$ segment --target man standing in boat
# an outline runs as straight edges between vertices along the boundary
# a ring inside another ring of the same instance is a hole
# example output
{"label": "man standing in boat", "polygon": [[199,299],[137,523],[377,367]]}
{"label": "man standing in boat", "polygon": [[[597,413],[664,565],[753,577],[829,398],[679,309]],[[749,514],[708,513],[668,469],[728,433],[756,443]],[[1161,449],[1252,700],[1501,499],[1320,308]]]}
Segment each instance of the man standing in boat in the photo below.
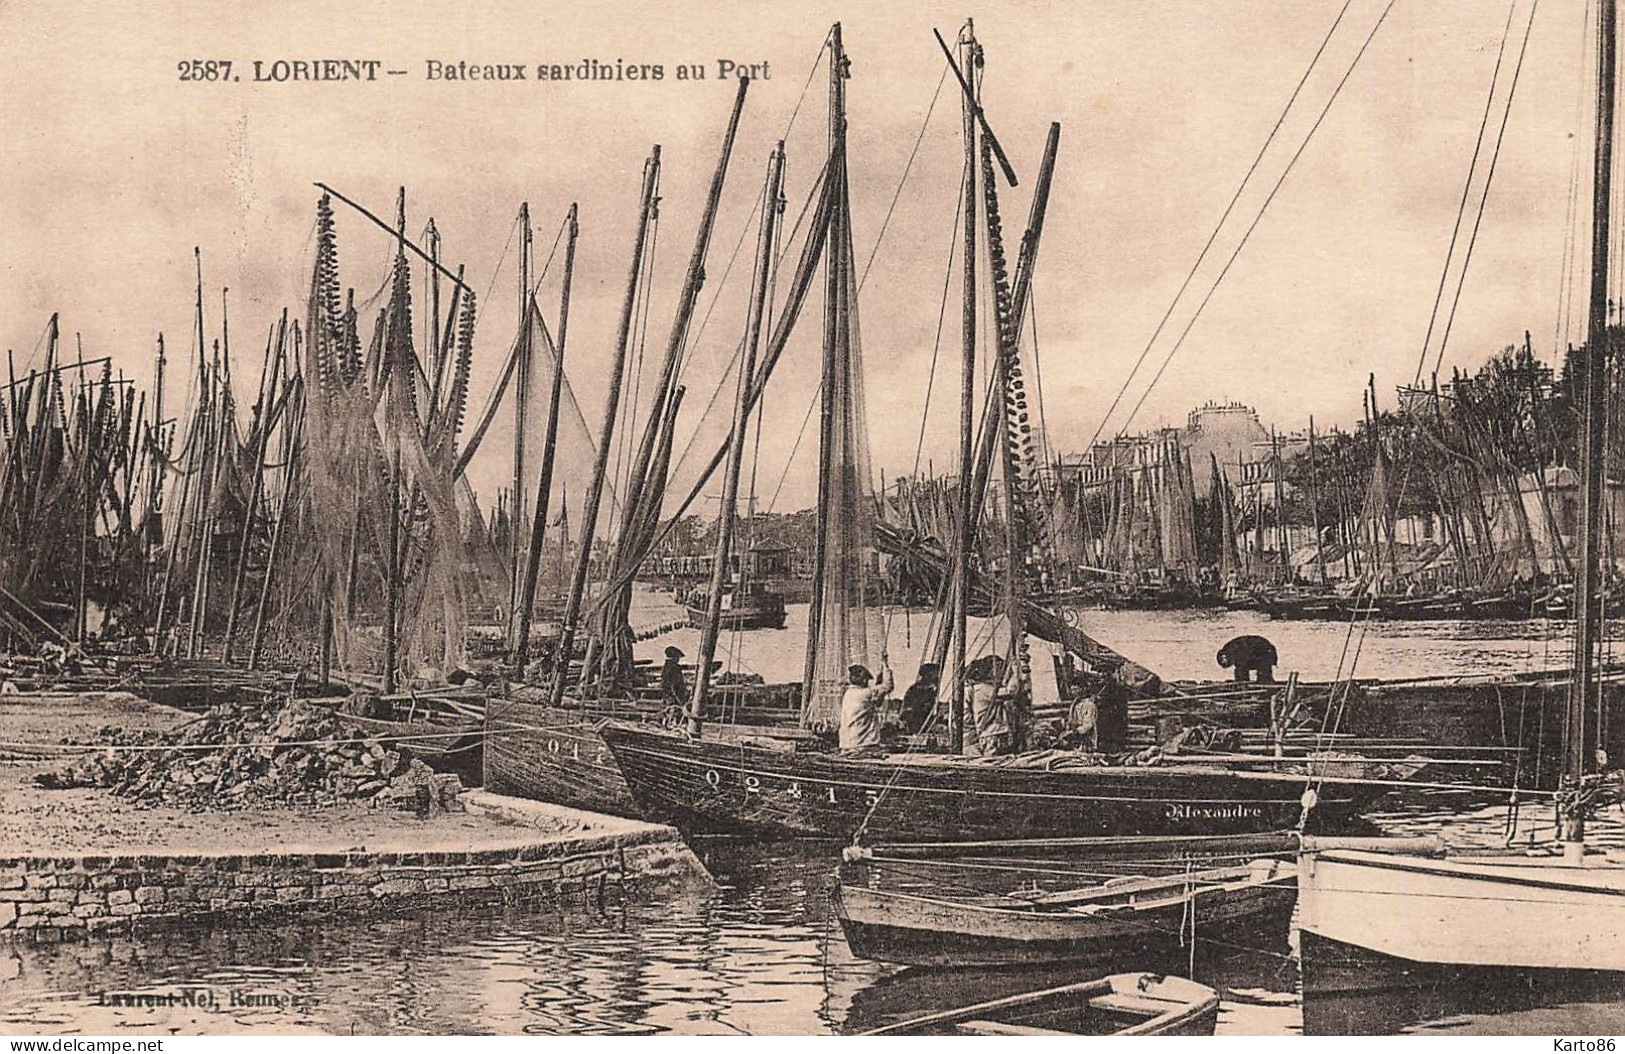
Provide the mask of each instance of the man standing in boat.
{"label": "man standing in boat", "polygon": [[[985,756],[1007,755],[1014,751],[1014,711],[1021,686],[1019,664],[1002,660],[997,656],[989,655],[977,660],[967,670],[966,675],[970,682],[967,698],[976,735],[975,753]],[[1002,661],[1004,676],[999,675]]]}
{"label": "man standing in boat", "polygon": [[871,686],[872,674],[865,666],[858,664],[849,665],[849,684],[843,695],[840,714],[839,747],[844,751],[862,750],[878,745],[881,741],[881,714],[884,703],[894,688],[894,681],[887,655],[883,653],[881,657],[881,669],[879,681]]}
{"label": "man standing in boat", "polygon": [[934,663],[924,663],[919,666],[916,680],[905,692],[899,721],[902,732],[907,735],[916,735],[925,730],[936,703],[940,680],[940,667]]}
{"label": "man standing in boat", "polygon": [[676,646],[668,646],[665,650],[665,662],[661,671],[660,683],[663,706],[663,721],[669,727],[675,727],[682,723],[689,695],[680,662],[685,653]]}
{"label": "man standing in boat", "polygon": [[1100,753],[1109,755],[1123,753],[1127,749],[1129,692],[1119,675],[1124,660],[1111,656],[1094,659],[1093,663],[1105,679],[1095,697],[1096,709],[1096,746]]}

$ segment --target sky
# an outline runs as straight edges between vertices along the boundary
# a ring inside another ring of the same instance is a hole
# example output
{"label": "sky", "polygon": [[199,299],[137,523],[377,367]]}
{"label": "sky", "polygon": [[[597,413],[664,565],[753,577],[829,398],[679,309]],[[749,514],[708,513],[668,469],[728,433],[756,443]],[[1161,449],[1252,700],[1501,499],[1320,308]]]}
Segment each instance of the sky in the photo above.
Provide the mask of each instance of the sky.
{"label": "sky", "polygon": [[[662,146],[661,214],[644,363],[652,373],[663,349],[735,84],[718,78],[718,59],[769,66],[749,89],[692,339],[681,435],[715,443],[724,413],[702,414],[743,332],[756,203],[770,150],[789,127],[787,194],[792,221],[807,197],[825,145],[825,69],[814,66],[831,23],[841,21],[847,54],[854,241],[865,283],[859,296],[871,454],[876,479],[951,464],[956,450],[959,286],[951,251],[962,160],[959,100],[947,83],[932,27],[951,39],[968,14],[986,51],[983,105],[1022,180],[1000,196],[1012,257],[1049,122],[1064,129],[1033,297],[1047,439],[1055,451],[1078,451],[1097,433],[1170,424],[1207,399],[1240,399],[1283,430],[1352,424],[1371,372],[1386,403],[1415,376],[1504,33],[1512,27],[1457,259],[1467,244],[1531,0],[1394,0],[1303,1],[1005,0],[974,5],[780,2],[419,5],[284,3],[252,16],[226,3],[132,2],[71,14],[59,4],[5,0],[0,3],[0,260],[0,338],[21,367],[39,360],[47,317],[133,377],[148,377],[159,331],[175,364],[190,355],[194,245],[202,249],[208,331],[217,333],[221,286],[227,287],[239,385],[251,390],[267,330],[284,307],[300,317],[309,281],[318,180],[387,215],[405,185],[410,231],[434,217],[449,263],[463,263],[481,299],[472,417],[512,343],[518,306],[512,232],[520,201],[530,203],[539,268],[572,201],[582,222],[565,365],[587,425],[597,430],[630,254],[641,168],[653,143]],[[1565,238],[1576,145],[1587,198],[1590,143],[1581,141],[1585,0],[1540,0],[1442,368],[1473,367],[1529,330],[1542,355],[1558,340],[1563,261],[1586,251]],[[816,469],[813,434],[799,435],[818,380],[818,291],[768,396],[755,489],[763,502],[785,512],[811,503]],[[664,65],[662,82],[455,83],[425,79],[425,62],[577,64],[586,59]],[[1110,421],[1111,404],[1335,19],[1339,24],[1211,252]],[[252,61],[372,57],[407,74],[370,83],[253,83]],[[371,307],[393,250],[386,235],[340,207],[341,278]],[[1124,422],[1380,18],[1382,24],[1142,407]],[[469,473],[487,500],[511,471],[511,418],[502,413]],[[238,82],[182,83],[176,67],[190,59],[232,59]],[[539,293],[551,322],[560,268],[556,261]],[[703,66],[705,80],[677,80],[683,63]],[[690,482],[698,450],[675,473]]]}

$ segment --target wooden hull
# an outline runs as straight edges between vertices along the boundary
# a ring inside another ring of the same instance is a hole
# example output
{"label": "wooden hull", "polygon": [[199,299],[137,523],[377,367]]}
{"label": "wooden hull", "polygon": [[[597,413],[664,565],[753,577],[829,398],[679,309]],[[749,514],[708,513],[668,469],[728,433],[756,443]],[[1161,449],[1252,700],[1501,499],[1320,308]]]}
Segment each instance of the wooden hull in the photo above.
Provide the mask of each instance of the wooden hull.
{"label": "wooden hull", "polygon": [[1510,856],[1425,859],[1378,852],[1338,851],[1304,855],[1299,872],[1301,933],[1364,953],[1384,969],[1361,969],[1360,956],[1348,953],[1328,958],[1330,963],[1355,962],[1349,970],[1325,964],[1314,975],[1306,958],[1305,983],[1320,990],[1409,983],[1428,974],[1426,967],[1446,967],[1625,971],[1625,867],[1616,862],[1569,866],[1558,860]]}
{"label": "wooden hull", "polygon": [[[786,622],[786,612],[781,601],[776,607],[755,607],[749,606],[724,610],[719,616],[719,626],[722,631],[765,629],[783,629]],[[704,628],[708,612],[693,606],[686,606],[689,624],[696,628]]]}
{"label": "wooden hull", "polygon": [[876,889],[849,883],[838,888],[835,909],[852,952],[861,958],[914,965],[942,966],[1023,964],[1068,961],[1105,963],[1127,951],[1150,953],[1186,944],[1206,931],[1233,942],[1243,936],[1254,946],[1285,947],[1296,892],[1291,868],[1266,862],[1254,879],[1247,869],[1230,868],[1167,880],[1139,881],[1139,895],[1123,894],[1091,911],[1021,904],[1016,898],[1002,898],[1003,903]]}
{"label": "wooden hull", "polygon": [[[645,818],[642,809],[632,795],[618,763],[598,730],[606,715],[601,710],[557,709],[546,706],[493,699],[487,709],[484,788],[496,793],[636,819]],[[799,729],[779,729],[768,726],[720,724],[707,727],[707,734],[730,740],[760,736],[773,739],[805,737]],[[723,709],[750,710],[748,705]]]}
{"label": "wooden hull", "polygon": [[561,711],[548,707],[493,699],[488,706],[484,785],[491,792],[631,818],[642,818],[621,771],[595,727],[595,720],[579,712]]}
{"label": "wooden hull", "polygon": [[1212,1035],[1216,1025],[1219,996],[1212,989],[1188,980],[1145,973],[1122,974],[989,1000],[947,1011],[923,1015],[864,1033],[868,1035],[1159,1035],[1183,1036]]}
{"label": "wooden hull", "polygon": [[1162,590],[1146,589],[1125,593],[1108,593],[1100,598],[1099,605],[1106,610],[1134,610],[1141,611],[1194,610],[1220,607],[1224,605],[1224,599],[1217,591],[1207,592],[1173,589]]}
{"label": "wooden hull", "polygon": [[[1234,771],[1215,764],[1126,767],[1027,768],[963,759],[907,757],[857,758],[826,752],[763,749],[753,745],[689,737],[619,722],[609,722],[600,730],[645,817],[670,822],[689,832],[747,834],[758,837],[819,837],[849,840],[861,830],[883,832],[888,840],[913,841],[1126,835],[1255,833],[1296,827],[1302,814],[1301,798],[1309,778],[1301,774]],[[1389,788],[1338,782],[1335,776],[1321,784],[1310,822],[1320,828],[1348,821]]]}
{"label": "wooden hull", "polygon": [[1565,616],[1566,605],[1535,598],[1526,592],[1511,591],[1498,594],[1449,594],[1419,597],[1394,596],[1352,597],[1313,594],[1305,596],[1258,594],[1236,605],[1264,611],[1275,620],[1343,620],[1368,618],[1395,621],[1489,620],[1517,620]]}
{"label": "wooden hull", "polygon": [[1303,972],[1302,1019],[1305,1036],[1392,1035],[1415,1033],[1462,1035],[1491,1031],[1503,1035],[1534,1035],[1559,1029],[1577,1034],[1604,1035],[1619,1032],[1621,978],[1609,973],[1424,966],[1386,957],[1308,933],[1300,935],[1300,954]]}

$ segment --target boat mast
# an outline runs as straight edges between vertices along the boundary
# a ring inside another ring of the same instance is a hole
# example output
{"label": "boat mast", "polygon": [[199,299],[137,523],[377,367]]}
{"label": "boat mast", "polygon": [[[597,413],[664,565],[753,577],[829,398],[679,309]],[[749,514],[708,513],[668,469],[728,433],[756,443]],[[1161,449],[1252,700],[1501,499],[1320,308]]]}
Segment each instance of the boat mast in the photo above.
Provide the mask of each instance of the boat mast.
{"label": "boat mast", "polygon": [[528,554],[521,593],[516,611],[517,632],[514,650],[514,675],[516,680],[523,680],[524,670],[528,661],[533,604],[538,578],[556,456],[558,425],[564,375],[564,359],[575,254],[578,234],[577,205],[572,202],[567,219],[567,240],[557,337],[553,358],[553,373],[546,430]]}
{"label": "boat mast", "polygon": [[[285,524],[293,505],[299,469],[299,459],[305,415],[302,376],[296,374],[287,384],[285,399],[286,424],[283,429],[283,465],[282,492],[271,531],[268,551],[256,606],[247,666],[250,671],[258,669],[264,642],[265,618]],[[323,586],[321,615],[322,683],[327,684],[332,627],[332,603],[330,591]]]}
{"label": "boat mast", "polygon": [[632,636],[629,619],[631,599],[630,578],[623,580],[622,572],[632,573],[648,551],[651,525],[657,522],[664,499],[665,480],[657,469],[661,450],[673,443],[674,403],[681,398],[679,380],[698,298],[706,279],[705,265],[749,84],[749,79],[740,79],[709,187],[645,425],[628,476],[617,547],[609,564],[607,596],[611,598],[601,612],[597,668],[610,679],[619,680],[627,675],[632,663]]}
{"label": "boat mast", "polygon": [[1582,515],[1576,573],[1572,680],[1569,691],[1566,726],[1567,737],[1561,801],[1566,805],[1559,823],[1566,854],[1577,859],[1583,854],[1585,815],[1579,801],[1579,784],[1588,766],[1587,715],[1598,711],[1601,695],[1595,676],[1597,647],[1602,627],[1600,556],[1605,450],[1606,349],[1608,345],[1610,201],[1615,95],[1616,0],[1598,0],[1596,116],[1592,224],[1592,253],[1587,345],[1584,360],[1584,423],[1581,452],[1581,497]]}
{"label": "boat mast", "polygon": [[269,339],[260,379],[259,392],[253,411],[253,425],[251,432],[256,440],[254,448],[256,457],[248,502],[245,508],[239,539],[238,557],[234,574],[223,647],[223,661],[228,664],[232,662],[255,520],[263,489],[265,463],[272,420],[270,403],[279,378],[286,340],[288,320],[285,309],[275,332],[274,342]]}
{"label": "boat mast", "polygon": [[959,501],[956,510],[955,550],[952,605],[949,732],[951,750],[957,754],[963,750],[967,622],[971,564],[973,546],[971,512],[977,496],[973,495],[977,318],[976,314],[977,190],[978,180],[976,78],[979,51],[972,21],[968,19],[960,35],[961,67],[965,72],[965,91],[962,96],[962,117],[965,152],[963,219],[962,363],[960,416]]}
{"label": "boat mast", "polygon": [[1314,534],[1317,568],[1320,585],[1324,588],[1327,584],[1327,575],[1321,533],[1318,486],[1317,449],[1316,432],[1312,415],[1309,422],[1309,496]]}
{"label": "boat mast", "polygon": [[1285,516],[1283,478],[1283,467],[1279,437],[1273,424],[1271,430],[1272,473],[1279,569],[1283,586],[1291,584],[1290,557],[1288,550],[1288,534]]}
{"label": "boat mast", "polygon": [[559,638],[555,673],[551,689],[550,704],[555,707],[562,704],[575,633],[590,566],[595,530],[613,438],[633,314],[643,267],[645,243],[655,206],[660,162],[660,148],[656,144],[645,167],[638,226],[634,243],[627,289],[623,302],[602,426],[584,512],[580,546]]}
{"label": "boat mast", "polygon": [[841,200],[845,181],[845,135],[844,82],[847,62],[843,49],[841,23],[835,23],[829,34],[829,151],[826,174],[832,206],[827,217],[825,268],[826,276],[820,416],[819,461],[814,550],[803,683],[803,715],[810,713],[818,696],[817,661],[822,631],[824,590],[828,569],[828,513],[833,485],[831,457],[834,428],[836,362],[840,328],[844,323],[839,310],[844,289],[839,225],[846,214],[846,203]]}
{"label": "boat mast", "polygon": [[154,386],[154,411],[149,433],[150,456],[148,461],[150,476],[147,504],[150,525],[147,534],[147,560],[150,575],[151,549],[162,523],[164,472],[168,454],[163,439],[165,432],[164,401],[166,358],[163,332],[158,333]]}
{"label": "boat mast", "polygon": [[700,735],[709,689],[710,670],[718,641],[723,589],[726,582],[743,455],[749,431],[750,394],[767,306],[767,292],[773,265],[776,223],[781,209],[781,184],[784,149],[781,140],[769,160],[758,240],[756,278],[751,294],[745,347],[737,387],[733,429],[718,525],[718,535],[707,601],[707,612],[698,659],[687,730],[694,735]]}
{"label": "boat mast", "polygon": [[517,604],[521,590],[522,558],[525,552],[522,527],[525,504],[525,440],[527,432],[531,358],[530,295],[530,274],[532,233],[528,202],[521,204],[519,218],[521,233],[519,256],[519,333],[515,380],[513,467],[513,483],[509,503],[510,547],[509,560],[510,582],[509,611],[511,633],[518,624]]}
{"label": "boat mast", "polygon": [[[388,480],[389,494],[387,542],[385,614],[382,691],[386,696],[395,693],[399,663],[401,580],[403,570],[401,521],[403,516],[402,489],[402,459],[400,431],[407,423],[388,418],[386,402],[386,417],[392,449]],[[405,189],[399,189],[397,213],[398,244],[391,303],[386,322],[391,331],[385,334],[384,355],[380,363],[380,368],[410,369],[409,362],[389,360],[396,330],[401,326],[406,291],[404,241],[406,233]],[[384,383],[399,383],[395,378],[386,377]],[[409,329],[404,338],[410,340]]]}

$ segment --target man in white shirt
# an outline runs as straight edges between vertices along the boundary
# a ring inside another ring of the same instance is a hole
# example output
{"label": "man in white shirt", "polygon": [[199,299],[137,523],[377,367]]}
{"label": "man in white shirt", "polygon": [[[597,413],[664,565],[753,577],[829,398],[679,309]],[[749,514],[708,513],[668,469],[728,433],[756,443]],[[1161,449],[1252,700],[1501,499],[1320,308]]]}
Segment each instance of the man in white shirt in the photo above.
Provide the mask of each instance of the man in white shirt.
{"label": "man in white shirt", "polygon": [[864,666],[856,664],[849,666],[849,684],[843,695],[840,715],[839,746],[842,751],[862,750],[879,744],[881,740],[881,715],[883,704],[894,688],[894,680],[886,655],[882,653],[880,680],[871,686],[871,672]]}

